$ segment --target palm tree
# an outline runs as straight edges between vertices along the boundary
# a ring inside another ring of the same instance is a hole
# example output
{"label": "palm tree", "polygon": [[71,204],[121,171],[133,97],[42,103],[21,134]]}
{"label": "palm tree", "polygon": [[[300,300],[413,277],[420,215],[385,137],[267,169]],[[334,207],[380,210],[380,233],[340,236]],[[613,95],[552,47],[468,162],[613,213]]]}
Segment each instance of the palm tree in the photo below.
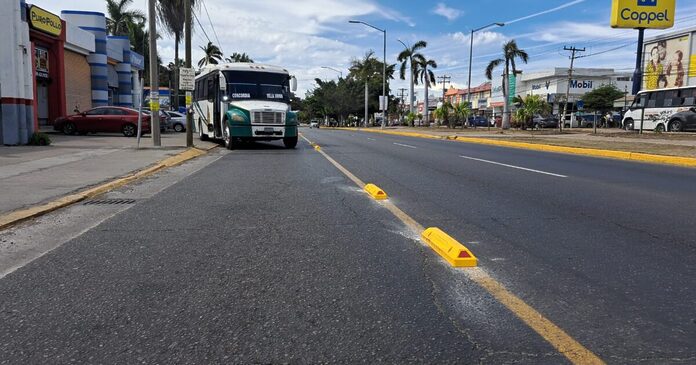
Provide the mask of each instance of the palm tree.
{"label": "palm tree", "polygon": [[131,32],[131,28],[140,22],[144,22],[146,18],[143,12],[136,10],[129,10],[127,9],[134,0],[107,0],[107,13],[108,15],[106,20],[107,32],[112,35],[129,35]]}
{"label": "palm tree", "polygon": [[[158,18],[164,29],[169,33],[174,36],[175,43],[174,48],[174,59],[179,61],[179,45],[184,32],[185,20],[185,0],[157,0]],[[174,107],[178,109],[179,84],[178,86],[179,64],[175,62],[173,72],[174,70]],[[191,11],[195,10],[196,0],[190,0],[191,7]]]}
{"label": "palm tree", "polygon": [[254,61],[250,56],[245,53],[239,53],[235,52],[229,57],[225,58],[225,61],[231,63],[254,63]]}
{"label": "palm tree", "polygon": [[453,115],[456,122],[461,122],[463,126],[468,119],[469,115],[471,114],[471,110],[468,102],[461,102],[452,106]]}
{"label": "palm tree", "polygon": [[[377,80],[381,83],[383,63],[378,60],[374,57],[374,51],[369,50],[362,59],[355,59],[351,61],[348,78],[356,81],[365,85],[365,95],[368,96],[369,92],[368,84],[373,80]],[[386,72],[387,79],[393,79],[393,76],[395,65],[387,65]]]}
{"label": "palm tree", "polygon": [[486,77],[491,81],[493,77],[493,70],[504,63],[505,67],[502,84],[504,100],[504,108],[502,126],[503,129],[510,129],[510,123],[509,89],[507,85],[510,75],[517,75],[517,70],[515,60],[519,58],[526,64],[528,61],[529,57],[528,53],[523,50],[519,49],[515,40],[510,40],[503,45],[503,58],[499,58],[491,61],[487,67],[485,73]]}
{"label": "palm tree", "polygon": [[449,128],[454,128],[453,122],[454,122],[451,118],[452,111],[454,107],[449,100],[445,100],[440,107],[435,110],[434,116],[441,121],[441,123],[447,124]]}
{"label": "palm tree", "polygon": [[428,60],[424,59],[419,61],[417,73],[416,81],[420,80],[424,85],[425,93],[424,103],[426,119],[426,127],[429,122],[429,86],[435,84],[436,82],[435,76],[432,69],[437,68],[437,64],[433,59]]}
{"label": "palm tree", "polygon": [[417,52],[427,47],[427,42],[422,40],[417,42],[411,47],[404,45],[406,48],[398,55],[397,60],[401,62],[400,71],[400,77],[402,80],[406,80],[406,69],[410,64],[410,99],[409,108],[410,112],[414,112],[414,85],[418,84],[417,75],[419,65],[426,63],[425,57]]}
{"label": "palm tree", "polygon": [[515,112],[520,129],[526,129],[530,121],[536,115],[545,113],[549,111],[550,107],[546,101],[539,95],[529,95],[524,98],[519,97],[515,97],[514,102],[519,104],[520,106]]}
{"label": "palm tree", "polygon": [[204,57],[198,61],[198,66],[201,67],[208,64],[218,64],[218,61],[222,60],[223,56],[221,51],[218,46],[214,45],[210,40],[205,47],[201,46],[200,48],[204,53]]}

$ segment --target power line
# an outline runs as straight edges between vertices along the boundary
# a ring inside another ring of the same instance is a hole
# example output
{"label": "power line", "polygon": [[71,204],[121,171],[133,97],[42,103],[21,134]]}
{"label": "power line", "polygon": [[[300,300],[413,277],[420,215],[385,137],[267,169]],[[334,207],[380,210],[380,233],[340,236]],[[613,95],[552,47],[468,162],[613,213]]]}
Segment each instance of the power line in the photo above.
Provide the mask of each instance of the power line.
{"label": "power line", "polygon": [[207,7],[204,0],[201,1],[201,2],[205,11],[210,24],[212,30],[217,42],[217,45],[221,52],[222,53],[224,54],[223,50],[214,26],[209,14]]}
{"label": "power line", "polygon": [[192,12],[192,14],[197,23],[204,34],[207,40],[211,43],[213,43],[212,42],[206,32],[199,20],[195,13],[196,12]]}

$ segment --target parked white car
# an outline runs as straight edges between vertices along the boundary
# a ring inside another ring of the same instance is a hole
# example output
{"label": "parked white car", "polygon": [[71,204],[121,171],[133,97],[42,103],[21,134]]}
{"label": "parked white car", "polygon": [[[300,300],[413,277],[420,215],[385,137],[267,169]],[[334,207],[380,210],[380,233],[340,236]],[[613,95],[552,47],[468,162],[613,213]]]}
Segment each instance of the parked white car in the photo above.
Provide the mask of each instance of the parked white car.
{"label": "parked white car", "polygon": [[173,130],[177,132],[184,132],[186,129],[186,115],[175,111],[166,111],[167,115],[168,114],[171,119],[170,125]]}

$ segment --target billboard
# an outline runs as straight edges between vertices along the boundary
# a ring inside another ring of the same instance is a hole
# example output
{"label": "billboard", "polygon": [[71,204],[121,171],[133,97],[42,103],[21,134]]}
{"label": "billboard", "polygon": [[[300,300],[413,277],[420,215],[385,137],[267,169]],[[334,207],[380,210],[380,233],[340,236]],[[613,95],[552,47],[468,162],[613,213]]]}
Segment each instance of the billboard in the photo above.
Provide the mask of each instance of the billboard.
{"label": "billboard", "polygon": [[675,38],[655,41],[644,45],[644,66],[643,89],[647,90],[651,90],[670,87],[680,87],[688,85],[689,65],[691,57],[690,52],[690,46],[691,44],[689,35],[684,35]]}
{"label": "billboard", "polygon": [[662,29],[671,28],[674,24],[676,0],[612,0],[611,25],[612,28],[631,28]]}

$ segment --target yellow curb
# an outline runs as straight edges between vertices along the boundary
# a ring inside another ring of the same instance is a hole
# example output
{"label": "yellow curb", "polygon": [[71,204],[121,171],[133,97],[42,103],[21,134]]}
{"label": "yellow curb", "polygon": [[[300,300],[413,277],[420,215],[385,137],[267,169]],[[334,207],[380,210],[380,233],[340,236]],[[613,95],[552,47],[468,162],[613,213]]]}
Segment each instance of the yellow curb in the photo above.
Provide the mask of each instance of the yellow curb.
{"label": "yellow curb", "polygon": [[606,158],[639,162],[687,167],[696,167],[696,158],[661,155],[622,151],[589,148],[557,146],[553,145],[498,140],[487,138],[456,136],[447,136],[443,137],[413,132],[391,131],[354,128],[330,128],[338,130],[349,130],[405,136],[420,138],[456,140],[458,142],[470,143],[512,148],[524,149],[556,153],[561,153],[585,156]]}
{"label": "yellow curb", "polygon": [[387,194],[380,188],[374,184],[369,183],[365,185],[364,189],[373,199],[378,200],[384,200],[388,198]]}
{"label": "yellow curb", "polygon": [[145,169],[116,179],[95,187],[79,192],[67,195],[47,203],[31,207],[10,212],[0,216],[0,229],[2,229],[28,219],[43,215],[83,200],[97,196],[153,174],[160,170],[175,166],[189,160],[204,154],[217,146],[212,147],[205,149],[192,148],[173,156],[164,159],[158,162],[154,165]]}

